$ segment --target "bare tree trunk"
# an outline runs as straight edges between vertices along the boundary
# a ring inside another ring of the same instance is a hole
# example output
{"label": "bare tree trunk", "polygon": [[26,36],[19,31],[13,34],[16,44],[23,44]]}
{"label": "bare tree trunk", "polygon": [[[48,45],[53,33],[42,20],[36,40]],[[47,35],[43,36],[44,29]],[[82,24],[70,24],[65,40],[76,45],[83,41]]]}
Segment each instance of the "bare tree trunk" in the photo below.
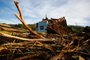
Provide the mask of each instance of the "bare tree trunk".
{"label": "bare tree trunk", "polygon": [[[29,31],[31,33],[37,36],[37,37],[39,37],[39,38],[45,38],[37,33],[36,32],[32,31],[32,29],[26,23],[24,20],[23,16],[22,16],[22,11],[19,4],[17,1],[14,1],[15,4],[18,10],[19,13],[19,15],[15,14],[15,15],[23,24]],[[20,15],[20,16],[19,16]]]}

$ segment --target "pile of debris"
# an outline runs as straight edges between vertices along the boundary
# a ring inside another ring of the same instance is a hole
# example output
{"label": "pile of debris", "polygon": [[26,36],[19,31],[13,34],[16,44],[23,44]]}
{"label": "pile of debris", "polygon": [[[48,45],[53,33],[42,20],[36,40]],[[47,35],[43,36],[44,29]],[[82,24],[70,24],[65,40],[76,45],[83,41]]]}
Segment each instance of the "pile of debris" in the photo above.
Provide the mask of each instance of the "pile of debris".
{"label": "pile of debris", "polygon": [[[85,38],[84,36],[71,35],[67,36],[69,38],[67,38],[63,36],[63,37],[61,40],[60,38],[56,39],[40,39],[42,40],[38,39],[30,39],[26,40],[28,39],[21,40],[23,39],[19,40],[14,40],[13,38],[11,43],[10,41],[9,43],[9,41],[0,45],[0,59],[3,60],[56,60],[60,59],[65,60],[80,60],[82,57],[84,60],[88,59],[89,60],[90,58],[90,45],[89,47],[90,43],[90,38],[86,39]],[[12,38],[7,37],[10,38],[8,39],[6,39],[6,41],[10,39]]]}
{"label": "pile of debris", "polygon": [[[22,16],[22,12],[20,8],[19,4],[16,0],[15,3],[15,4],[18,10],[20,15],[17,15],[16,13],[16,17],[20,20],[30,33],[33,36],[35,36],[34,39],[29,38],[25,38],[17,36],[7,34],[0,32],[0,42],[3,41],[4,41],[4,43],[0,43],[0,60],[82,60],[80,59],[86,60],[90,60],[90,38],[87,38],[86,40],[86,36],[82,35],[82,36],[75,34],[68,34],[67,30],[67,27],[63,27],[67,25],[67,24],[64,23],[66,22],[64,16],[61,20],[60,18],[61,22],[55,22],[55,25],[53,22],[52,24],[48,26],[49,31],[51,31],[51,30],[58,34],[53,35],[53,36],[54,37],[49,39],[41,35],[36,32],[35,32],[29,27],[28,26],[25,22],[23,17]],[[63,36],[65,35],[61,35],[64,33],[68,35]],[[60,24],[59,27],[56,23]],[[56,27],[56,28],[53,27],[57,26]],[[6,30],[8,30],[7,28]],[[15,30],[16,32],[16,29]]]}
{"label": "pile of debris", "polygon": [[52,33],[55,34],[63,34],[61,35],[66,34],[68,34],[67,23],[65,17],[61,17],[63,18],[55,19],[51,18],[51,20],[49,20],[49,24],[47,28],[47,33],[52,34]]}

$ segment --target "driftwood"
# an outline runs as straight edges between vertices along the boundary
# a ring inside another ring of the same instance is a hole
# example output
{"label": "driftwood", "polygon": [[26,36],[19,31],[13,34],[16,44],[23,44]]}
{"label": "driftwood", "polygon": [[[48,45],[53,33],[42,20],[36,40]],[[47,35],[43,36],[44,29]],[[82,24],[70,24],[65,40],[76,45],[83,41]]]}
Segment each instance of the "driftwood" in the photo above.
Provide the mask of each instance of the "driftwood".
{"label": "driftwood", "polygon": [[10,28],[4,27],[0,27],[1,30],[4,30],[10,32],[16,32],[21,33],[25,32],[25,31],[18,29]]}
{"label": "driftwood", "polygon": [[[15,14],[15,15],[23,24],[29,30],[30,33],[36,35],[37,37],[39,37],[39,38],[45,38],[44,37],[33,31],[32,30],[26,23],[24,20],[23,16],[22,16],[22,11],[19,4],[17,1],[14,1],[15,4],[19,12],[19,15],[18,14]],[[20,15],[20,16],[19,16]]]}
{"label": "driftwood", "polygon": [[[76,48],[70,49],[70,48],[72,45],[73,41],[72,41],[69,43],[64,47],[62,49],[59,54],[58,54],[49,60],[55,60],[62,59],[62,58],[64,55],[65,51],[72,52],[78,51],[79,50],[79,46],[74,47]],[[78,49],[77,50],[77,48],[78,48]]]}
{"label": "driftwood", "polygon": [[0,24],[0,26],[10,28],[11,26],[7,24]]}
{"label": "driftwood", "polygon": [[0,36],[1,36],[14,39],[24,41],[28,41],[32,42],[37,41],[50,41],[50,39],[31,39],[19,37],[10,35],[3,33],[0,32]]}

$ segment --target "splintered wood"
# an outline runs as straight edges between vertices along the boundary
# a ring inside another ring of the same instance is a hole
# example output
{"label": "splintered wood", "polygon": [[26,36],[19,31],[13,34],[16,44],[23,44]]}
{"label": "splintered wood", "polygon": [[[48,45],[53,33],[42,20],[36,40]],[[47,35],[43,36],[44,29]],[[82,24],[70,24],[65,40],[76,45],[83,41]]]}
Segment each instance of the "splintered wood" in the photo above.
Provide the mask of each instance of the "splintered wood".
{"label": "splintered wood", "polygon": [[53,18],[50,20],[48,21],[50,22],[47,28],[47,33],[50,34],[50,33],[53,34],[61,34],[59,35],[63,34],[61,35],[66,34],[68,34],[67,23],[65,17],[64,17],[57,19],[53,19]]}

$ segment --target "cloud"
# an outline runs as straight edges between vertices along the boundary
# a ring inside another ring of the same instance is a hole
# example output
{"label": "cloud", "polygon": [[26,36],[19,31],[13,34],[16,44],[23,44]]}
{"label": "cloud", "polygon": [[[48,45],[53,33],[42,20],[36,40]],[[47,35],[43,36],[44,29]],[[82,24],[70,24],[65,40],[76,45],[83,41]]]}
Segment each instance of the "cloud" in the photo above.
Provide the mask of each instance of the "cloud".
{"label": "cloud", "polygon": [[[77,25],[86,26],[86,25],[89,25],[90,26],[89,22],[90,23],[90,21],[85,18],[90,17],[90,11],[89,11],[90,10],[90,0],[54,0],[52,1],[52,0],[18,0],[22,9],[23,12],[23,16],[24,16],[25,20],[27,23],[35,23],[39,21],[46,16],[45,15],[47,14],[48,17],[50,18],[59,18],[63,16],[65,16],[68,24],[68,25],[76,25],[77,24]],[[0,10],[0,13],[4,13],[4,15],[3,16],[8,15],[9,18],[10,19],[10,16],[13,16],[11,17],[12,20],[16,19],[17,22],[17,19],[14,17],[14,15],[12,15],[18,12],[13,2],[13,0],[8,0],[6,3],[5,0],[0,0],[3,1],[4,4],[6,4],[6,5],[10,5],[3,8],[2,11]],[[7,4],[7,2],[10,2]],[[0,16],[2,18],[2,16],[1,16],[2,14]],[[6,12],[4,13],[5,10]],[[7,13],[6,15],[5,13]],[[8,12],[8,11],[10,11]],[[9,13],[9,12],[11,12]],[[9,15],[11,15],[9,16]],[[4,19],[4,17],[3,18]],[[19,22],[19,21],[18,22]]]}
{"label": "cloud", "polygon": [[[40,18],[44,18],[46,13],[50,19],[52,17],[53,18],[54,17],[54,18],[59,18],[63,16],[66,16],[67,22],[68,22],[68,24],[75,25],[77,23],[78,25],[84,25],[84,24],[87,24],[88,22],[87,20],[83,19],[87,17],[90,16],[90,11],[89,10],[90,10],[89,4],[90,4],[90,1],[89,0],[83,0],[81,1],[81,0],[79,1],[78,0],[54,0],[52,1],[52,0],[39,0],[37,1],[37,0],[33,0],[33,1],[31,1],[29,0],[25,2],[25,0],[23,0],[23,4],[22,5],[24,6],[24,10],[23,11],[27,11],[25,12],[25,16],[27,16],[28,13],[28,16],[30,16],[32,18],[33,17],[33,18],[37,18],[40,17]],[[26,5],[23,5],[23,4],[26,4]],[[27,9],[25,10],[25,8]],[[27,7],[27,8],[26,8]]]}

